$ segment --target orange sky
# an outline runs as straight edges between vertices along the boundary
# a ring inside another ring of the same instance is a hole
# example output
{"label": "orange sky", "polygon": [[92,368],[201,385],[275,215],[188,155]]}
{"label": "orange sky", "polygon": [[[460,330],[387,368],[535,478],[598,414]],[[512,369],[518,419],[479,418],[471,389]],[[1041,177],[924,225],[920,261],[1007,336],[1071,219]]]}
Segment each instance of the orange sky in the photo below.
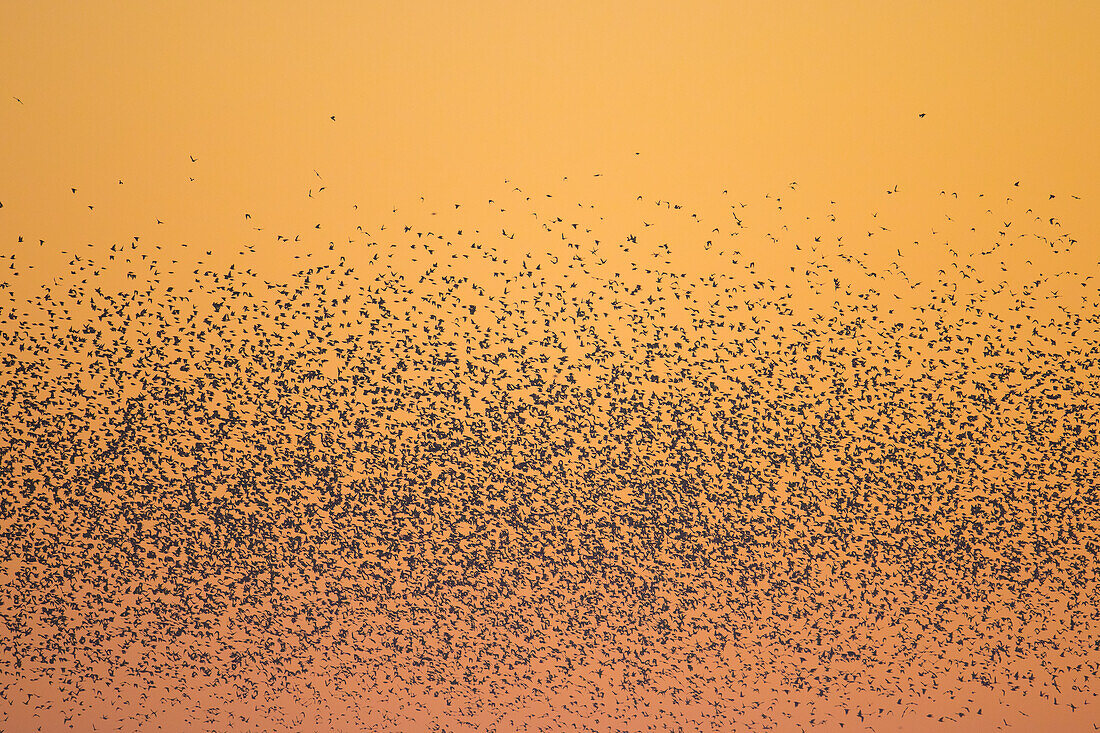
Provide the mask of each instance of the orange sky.
{"label": "orange sky", "polygon": [[[82,237],[134,229],[150,215],[209,234],[245,206],[270,215],[302,206],[300,192],[319,170],[331,190],[379,208],[418,194],[450,198],[497,193],[504,177],[530,184],[602,170],[615,188],[683,196],[725,188],[756,193],[797,181],[859,205],[886,186],[977,191],[1022,181],[1034,191],[1100,195],[1100,57],[1094,50],[1100,7],[1088,2],[694,3],[322,3],[220,2],[79,4],[14,0],[0,6],[0,159],[5,170],[0,195],[11,213],[3,227],[26,225],[45,235]],[[1078,221],[1078,233],[1097,232],[1096,221]]]}
{"label": "orange sky", "polygon": [[[808,268],[813,237],[849,236],[827,265],[839,273],[869,264],[885,304],[900,290],[898,319],[918,317],[901,306],[931,302],[950,246],[984,249],[1013,215],[1015,250],[974,258],[973,283],[991,273],[1016,289],[1058,267],[1075,278],[1096,272],[1100,171],[1100,3],[1013,2],[505,3],[222,2],[85,4],[7,0],[0,6],[0,248],[11,314],[41,295],[40,282],[124,283],[125,269],[141,266],[139,288],[180,262],[179,296],[202,267],[257,269],[237,281],[271,299],[257,282],[306,267],[307,252],[359,267],[366,283],[379,248],[357,245],[412,225],[393,263],[416,276],[428,263],[413,263],[421,230],[481,229],[445,245],[475,258],[446,261],[443,273],[469,276],[491,296],[503,281],[486,276],[499,265],[480,245],[500,247],[501,273],[537,264],[550,283],[591,283],[618,268],[629,275],[632,257],[656,262],[665,241],[676,243],[668,259],[693,274],[770,276],[801,289],[825,282],[824,302],[800,292],[792,307],[832,304],[844,291]],[[1085,308],[1084,289],[1061,299],[1035,287],[1036,323],[1051,315],[1050,330],[1065,325],[1057,307]],[[579,222],[586,241],[604,239],[579,275],[560,247]],[[735,241],[729,201],[750,201],[751,233]],[[1081,243],[1071,251],[1038,243],[1054,227]],[[1093,320],[1062,341],[1076,347],[1095,335]],[[894,251],[910,276],[927,284],[906,293]],[[636,339],[615,358],[641,359],[646,353]],[[721,247],[732,240],[746,252],[740,267]],[[684,201],[689,209],[671,212],[653,200]],[[136,238],[136,245],[116,260],[110,248]],[[304,238],[298,250],[275,240],[276,234]],[[193,291],[199,312],[218,294]],[[764,195],[784,197],[783,207],[758,206]],[[630,255],[620,244],[647,227]],[[28,322],[55,307],[38,300]],[[99,279],[71,264],[74,251],[96,275]],[[506,311],[521,328],[527,310]],[[1018,709],[1050,708],[1030,697]],[[684,316],[670,300],[668,324]],[[1057,710],[1049,719],[1081,721]],[[1047,290],[1070,287],[1053,277]],[[303,304],[303,323],[317,315]]]}

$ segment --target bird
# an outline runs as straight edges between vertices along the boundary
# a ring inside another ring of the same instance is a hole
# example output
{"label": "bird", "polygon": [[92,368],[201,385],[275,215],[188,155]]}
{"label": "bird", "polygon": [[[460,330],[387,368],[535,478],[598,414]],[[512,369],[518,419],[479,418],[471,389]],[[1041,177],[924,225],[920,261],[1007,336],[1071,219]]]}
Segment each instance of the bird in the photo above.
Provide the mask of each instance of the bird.
{"label": "bird", "polygon": [[[582,195],[583,169],[545,188],[514,178],[478,201],[421,194],[332,216],[286,208],[277,225],[247,201],[226,201],[245,216],[190,242],[149,234],[150,210],[122,237],[88,232],[86,241],[50,237],[43,214],[8,204],[24,228],[0,258],[0,515],[6,633],[0,635],[0,689],[10,708],[48,728],[148,730],[168,719],[201,729],[324,730],[691,730],[927,727],[990,716],[984,700],[1086,720],[1095,689],[1097,624],[1088,596],[1097,521],[1089,474],[1095,468],[1100,300],[1094,268],[1069,249],[1072,221],[1044,197],[1034,206],[980,196],[876,185],[874,205],[847,220],[834,200],[788,201],[795,180],[731,201],[677,200],[638,185],[621,203]],[[296,179],[298,203],[319,203],[311,184]],[[934,225],[891,212],[926,209]]]}

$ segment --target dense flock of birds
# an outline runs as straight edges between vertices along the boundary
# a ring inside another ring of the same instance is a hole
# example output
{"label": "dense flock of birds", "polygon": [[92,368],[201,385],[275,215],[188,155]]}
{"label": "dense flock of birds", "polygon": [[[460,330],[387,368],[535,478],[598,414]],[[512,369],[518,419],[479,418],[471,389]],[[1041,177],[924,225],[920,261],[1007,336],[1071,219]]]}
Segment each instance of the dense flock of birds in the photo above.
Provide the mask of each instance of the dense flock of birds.
{"label": "dense flock of birds", "polygon": [[[1026,207],[1019,183],[1002,196],[933,192],[939,209],[926,229],[897,213],[851,217],[835,202],[797,215],[798,184],[749,200],[725,191],[711,211],[641,195],[605,216],[601,205],[508,185],[493,200],[442,205],[412,200],[332,238],[320,222],[282,233],[244,211],[251,243],[219,253],[146,232],[121,243],[61,246],[5,226],[0,275],[0,698],[0,728],[28,730],[848,730],[1031,729],[1027,715],[1065,715],[1062,727],[1099,722],[1100,608],[1097,595],[1100,271],[1080,249],[1045,193]],[[908,195],[893,186],[881,195],[885,205]],[[43,274],[45,251],[65,256]],[[319,176],[308,197],[328,195]]]}

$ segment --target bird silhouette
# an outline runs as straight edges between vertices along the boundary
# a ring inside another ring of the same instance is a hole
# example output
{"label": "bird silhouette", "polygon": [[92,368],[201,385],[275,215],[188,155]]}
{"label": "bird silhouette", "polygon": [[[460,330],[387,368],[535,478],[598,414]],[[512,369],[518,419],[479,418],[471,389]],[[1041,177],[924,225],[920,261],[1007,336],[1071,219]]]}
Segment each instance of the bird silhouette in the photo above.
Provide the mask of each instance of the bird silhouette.
{"label": "bird silhouette", "polygon": [[355,221],[275,219],[244,201],[225,236],[172,244],[172,224],[107,241],[76,244],[28,230],[0,253],[0,394],[0,513],[3,620],[0,688],[10,729],[151,730],[162,724],[201,730],[930,730],[1027,724],[1052,711],[1082,725],[1094,719],[1098,632],[1095,587],[1100,291],[1072,235],[1072,213],[1005,182],[1018,198],[929,192],[931,226],[906,221],[885,204],[920,194],[884,183],[875,189],[883,206],[859,216],[810,198],[796,181],[737,203],[672,201],[661,192],[631,192],[627,209],[591,201],[572,174],[550,191],[511,180],[487,203],[416,197]]}

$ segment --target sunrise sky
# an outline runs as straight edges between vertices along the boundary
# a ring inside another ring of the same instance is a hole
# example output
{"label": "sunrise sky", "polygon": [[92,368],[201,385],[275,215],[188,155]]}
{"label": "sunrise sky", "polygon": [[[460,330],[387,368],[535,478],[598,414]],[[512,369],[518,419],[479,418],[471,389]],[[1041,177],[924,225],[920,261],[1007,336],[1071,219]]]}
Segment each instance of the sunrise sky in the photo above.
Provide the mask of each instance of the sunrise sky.
{"label": "sunrise sky", "polygon": [[[283,2],[67,2],[7,0],[0,2],[0,330],[5,485],[0,488],[0,606],[25,632],[0,632],[0,680],[21,690],[0,713],[29,727],[36,695],[59,725],[70,703],[98,717],[148,709],[161,725],[202,729],[201,715],[168,695],[188,689],[219,725],[288,730],[385,728],[389,707],[416,708],[419,721],[503,732],[576,703],[571,692],[533,704],[500,666],[478,687],[455,686],[472,709],[460,713],[403,675],[434,653],[433,672],[458,678],[486,656],[513,663],[525,623],[552,622],[586,713],[571,712],[545,731],[596,720],[607,726],[634,707],[635,666],[621,659],[604,680],[607,629],[633,629],[626,649],[686,689],[711,673],[709,695],[756,711],[778,687],[791,693],[767,711],[803,726],[856,729],[877,708],[876,730],[921,731],[971,695],[1007,724],[1083,729],[1099,719],[1007,678],[1056,657],[1096,666],[1095,627],[1075,620],[1096,594],[1095,557],[1070,564],[1096,536],[1094,406],[1100,234],[1100,3],[1090,2]],[[676,532],[643,497],[675,451],[694,451],[695,489],[744,491],[743,504],[699,496],[682,546],[639,559],[630,553]],[[1007,580],[940,561],[941,541],[972,535],[979,555],[1034,563],[1043,624],[1018,610]],[[797,644],[824,645],[799,612],[836,605],[859,613],[821,622],[907,687],[856,688],[857,666],[838,651],[809,662]],[[233,596],[225,612],[170,639],[149,601],[148,571],[178,599]],[[751,691],[722,686],[722,674],[761,662],[734,644],[776,652],[775,664],[839,679],[820,714],[811,693],[766,668]],[[816,602],[766,595],[742,627],[723,612],[749,594],[748,568],[768,567],[795,587],[807,546]],[[234,680],[272,693],[267,718],[245,697],[221,705],[222,667],[168,660],[180,648],[253,660]],[[102,651],[86,668],[116,679],[113,703],[69,694],[63,672],[25,659]],[[882,533],[902,560],[860,565],[843,581],[812,542],[849,561],[860,532]],[[759,517],[783,520],[750,560],[715,549]],[[317,538],[343,520],[346,538],[401,537],[397,560]],[[96,574],[49,574],[94,554],[117,597],[76,589]],[[188,551],[118,556],[117,530],[136,546],[162,530]],[[341,690],[333,659],[365,649],[383,659]],[[796,459],[750,491],[758,457],[747,448],[767,444]],[[90,621],[61,632],[46,599],[68,593]],[[646,698],[701,728],[711,709],[664,693]],[[569,482],[534,469],[556,443],[568,445]],[[1015,637],[1006,629],[1052,642],[997,668]],[[110,523],[86,512],[81,470],[94,477]],[[443,612],[424,589],[452,570],[460,580]],[[635,590],[668,581],[662,611],[641,613]],[[265,670],[287,663],[303,688],[275,693]],[[925,601],[952,630],[913,625],[905,614]],[[591,593],[600,598],[604,638],[581,633]],[[557,674],[560,650],[546,641],[532,675]],[[989,731],[991,722],[968,711],[942,730]],[[469,514],[473,499],[507,484],[516,493]],[[38,556],[18,543],[34,534],[69,560]],[[974,658],[1003,674],[996,693],[980,685]],[[917,485],[925,503],[891,505],[890,490]],[[957,700],[928,680],[970,674]],[[236,513],[271,521],[271,533],[240,531]],[[724,432],[734,418],[754,427],[746,448]],[[726,412],[713,405],[745,398],[732,383],[758,387],[751,401]],[[415,633],[423,647],[385,651],[392,637]],[[906,574],[909,560],[938,579],[932,590]],[[567,593],[526,581],[552,568]],[[35,443],[45,424],[66,426],[65,440]],[[44,515],[26,485],[57,491]],[[825,468],[811,481],[800,458],[817,451]],[[851,546],[828,535],[837,516],[849,523]],[[645,624],[671,621],[684,635],[670,640]],[[514,637],[485,630],[501,619],[521,624]],[[820,349],[839,359],[841,379],[820,365]],[[1031,514],[1028,539],[1003,518]],[[155,704],[145,699],[147,679],[162,682]],[[974,587],[997,590],[987,598],[962,600]],[[856,496],[846,510],[828,490]]]}
{"label": "sunrise sky", "polygon": [[[793,181],[856,207],[874,201],[882,188],[1000,190],[1018,180],[1028,191],[1095,196],[1100,165],[1100,58],[1093,49],[1100,8],[1087,2],[1002,2],[532,3],[62,3],[13,0],[0,6],[0,124],[7,228],[23,226],[57,238],[133,233],[150,225],[153,213],[185,236],[213,238],[246,207],[268,218],[297,216],[309,204],[300,194],[319,170],[330,191],[378,210],[419,195],[447,200],[492,195],[506,178],[532,186],[602,171],[610,189],[677,197],[723,190],[772,191]],[[1076,221],[1078,232],[1096,234],[1095,216]]]}

